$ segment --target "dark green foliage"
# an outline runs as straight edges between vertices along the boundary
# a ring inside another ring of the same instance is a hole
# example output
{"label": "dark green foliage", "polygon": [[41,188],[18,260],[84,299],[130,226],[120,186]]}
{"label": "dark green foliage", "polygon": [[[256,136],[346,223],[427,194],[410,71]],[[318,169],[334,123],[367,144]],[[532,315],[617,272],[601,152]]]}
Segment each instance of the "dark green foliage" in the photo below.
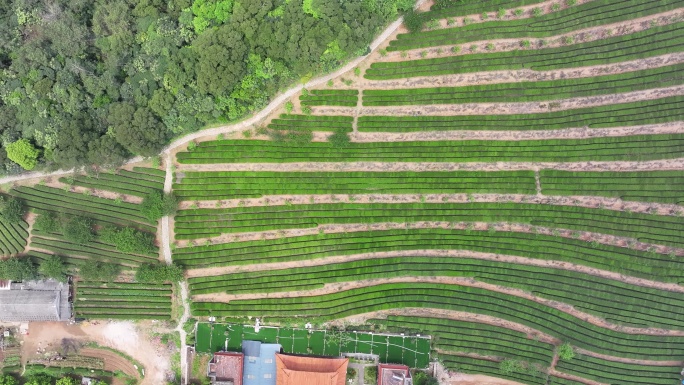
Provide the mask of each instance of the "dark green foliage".
{"label": "dark green foliage", "polygon": [[404,16],[404,24],[409,31],[414,33],[422,30],[424,25],[425,21],[421,14],[411,8],[411,9],[405,12],[403,18]]}
{"label": "dark green foliage", "polygon": [[142,264],[135,273],[135,280],[142,283],[153,283],[176,282],[183,279],[183,270],[179,266],[172,264],[173,265],[155,264]]}
{"label": "dark green foliage", "polygon": [[110,282],[113,281],[121,273],[121,266],[112,263],[102,262],[90,259],[84,262],[79,268],[79,275],[81,279]]}
{"label": "dark green foliage", "polygon": [[93,240],[95,235],[94,235],[92,227],[93,224],[90,218],[76,216],[67,220],[62,230],[65,239],[80,245],[84,245]]}
{"label": "dark green foliage", "polygon": [[350,140],[349,136],[347,132],[342,130],[336,130],[328,139],[330,143],[331,143],[333,147],[340,148],[348,147],[350,144]]}
{"label": "dark green foliage", "polygon": [[16,281],[29,280],[35,278],[37,274],[36,268],[29,258],[21,258],[15,257],[4,260],[0,260],[0,279]]}
{"label": "dark green foliage", "polygon": [[413,384],[416,385],[437,385],[439,384],[437,379],[421,371],[416,371],[413,375]]}
{"label": "dark green foliage", "polygon": [[76,293],[77,300],[74,305],[75,314],[79,317],[94,319],[169,319],[171,314],[171,284],[165,284],[110,282],[104,283],[99,280],[87,279],[78,283]]}
{"label": "dark green foliage", "polygon": [[54,212],[44,211],[40,211],[37,216],[35,220],[33,228],[37,230],[42,232],[51,233],[58,232],[61,227],[58,216]]}
{"label": "dark green foliage", "polygon": [[54,255],[41,261],[39,265],[38,272],[41,276],[54,279],[62,282],[66,282],[67,269],[62,258],[58,255]]}
{"label": "dark green foliage", "polygon": [[127,227],[122,229],[111,227],[105,227],[99,231],[100,239],[106,243],[115,245],[118,251],[125,253],[147,254],[154,251],[154,235],[142,232],[130,227]]}
{"label": "dark green foliage", "polygon": [[0,108],[0,129],[4,143],[13,143],[0,151],[0,167],[5,171],[20,171],[20,165],[6,158],[14,159],[27,169],[43,166],[68,168],[86,164],[117,165],[131,155],[154,155],[173,136],[197,130],[206,125],[238,119],[266,105],[274,93],[303,78],[336,68],[347,59],[364,53],[375,34],[397,15],[397,10],[409,7],[407,0],[368,1],[364,0],[279,1],[185,0],[157,1],[138,0],[84,1],[53,0],[19,1],[1,2],[0,11],[0,94],[4,96]]}
{"label": "dark green foliage", "polygon": [[10,197],[0,196],[0,219],[9,224],[16,224],[22,222],[25,209],[22,201],[14,197]]}
{"label": "dark green foliage", "polygon": [[18,385],[18,381],[13,377],[11,375],[7,374],[8,375],[0,375],[0,385]]}
{"label": "dark green foliage", "polygon": [[154,191],[148,194],[140,205],[140,211],[144,217],[151,221],[156,221],[164,216],[173,214],[177,209],[177,202],[176,197],[172,194],[165,194],[159,190],[158,191]]}

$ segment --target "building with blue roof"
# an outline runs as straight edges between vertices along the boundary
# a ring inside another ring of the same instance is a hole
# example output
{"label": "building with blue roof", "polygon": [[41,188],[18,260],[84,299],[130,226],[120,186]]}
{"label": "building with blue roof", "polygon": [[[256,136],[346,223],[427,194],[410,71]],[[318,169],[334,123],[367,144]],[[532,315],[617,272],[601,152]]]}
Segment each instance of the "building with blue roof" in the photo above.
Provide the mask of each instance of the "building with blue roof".
{"label": "building with blue roof", "polygon": [[267,344],[256,341],[248,341],[246,340],[242,342],[242,350],[244,358],[243,385],[276,385],[276,366],[275,359],[276,353],[280,353],[282,349],[281,344]]}

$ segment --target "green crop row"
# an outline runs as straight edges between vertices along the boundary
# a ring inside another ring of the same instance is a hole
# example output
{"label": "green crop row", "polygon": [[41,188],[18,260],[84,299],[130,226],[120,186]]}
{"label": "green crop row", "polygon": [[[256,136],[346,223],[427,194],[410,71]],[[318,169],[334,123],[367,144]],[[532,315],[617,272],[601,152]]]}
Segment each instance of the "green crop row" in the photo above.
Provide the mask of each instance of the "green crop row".
{"label": "green crop row", "polygon": [[391,142],[351,143],[347,147],[339,148],[327,142],[313,142],[296,146],[272,141],[230,140],[211,142],[191,152],[178,153],[178,162],[187,164],[232,163],[342,162],[365,161],[404,162],[505,162],[509,161],[526,162],[560,162],[593,161],[640,161],[675,158],[680,157],[684,149],[684,134],[668,134],[666,135],[642,135],[622,137],[602,137],[582,139],[525,140],[517,141],[478,140],[456,141]]}
{"label": "green crop row", "polygon": [[684,247],[684,222],[680,217],[666,216],[573,206],[534,204],[505,203],[335,203],[331,204],[319,204],[241,207],[220,209],[194,209],[181,211],[176,217],[175,226],[176,234],[196,238],[214,236],[227,233],[299,228],[313,228],[320,225],[393,222],[397,223],[429,221],[466,222],[499,222],[522,223],[539,226],[577,230],[634,238],[644,242]]}
{"label": "green crop row", "polygon": [[440,284],[414,283],[394,283],[341,291],[324,295],[299,297],[234,300],[229,303],[207,302],[194,302],[191,306],[194,316],[257,316],[283,319],[295,317],[314,319],[322,321],[342,318],[369,312],[407,307],[442,309],[489,315],[525,325],[545,333],[550,334],[577,347],[619,357],[643,359],[646,355],[652,360],[671,360],[680,358],[679,347],[684,341],[684,336],[629,334],[597,326],[559,310],[519,297],[478,288]]}
{"label": "green crop row", "polygon": [[387,320],[369,320],[373,324],[381,324],[386,326],[388,330],[395,332],[427,334],[431,336],[436,347],[453,352],[472,352],[483,355],[524,360],[528,362],[539,363],[548,368],[552,360],[554,347],[550,344],[532,339],[525,333],[501,327],[478,322],[460,321],[448,319],[399,316],[388,316]]}
{"label": "green crop row", "polygon": [[655,27],[636,33],[617,36],[601,40],[552,48],[532,50],[486,53],[392,62],[374,62],[365,73],[365,77],[372,80],[395,79],[419,76],[430,76],[485,71],[529,69],[538,71],[606,64],[656,56],[684,50],[684,23],[680,22],[664,26]]}
{"label": "green crop row", "polygon": [[[143,283],[121,282],[111,282],[89,281],[79,281],[78,286],[80,288],[89,288],[94,289],[94,288],[111,290],[112,289],[139,290],[146,292],[153,291],[171,291],[171,284],[157,283]],[[154,296],[158,294],[150,294]]]}
{"label": "green crop row", "polygon": [[493,261],[447,257],[395,257],[379,259],[368,259],[328,265],[239,273],[217,276],[190,278],[189,282],[193,295],[221,292],[232,294],[281,292],[288,291],[311,290],[335,283],[398,277],[411,277],[415,276],[430,277],[444,276],[451,277],[467,277],[500,286],[521,289],[542,298],[569,304],[575,308],[622,325],[640,327],[657,327],[667,329],[684,329],[684,320],[671,316],[684,306],[684,294],[637,286],[576,272]]}
{"label": "green crop row", "polygon": [[93,176],[81,175],[74,177],[60,178],[61,182],[83,187],[110,191],[142,197],[143,197],[156,190],[163,190],[164,179],[147,174],[123,170],[118,174],[103,173],[95,177]]}
{"label": "green crop row", "polygon": [[352,132],[353,117],[349,116],[330,116],[308,115],[299,115],[283,114],[278,118],[274,119],[269,123],[268,127],[275,130],[298,131],[337,131]]}
{"label": "green crop row", "polygon": [[[509,193],[534,194],[536,190],[533,171],[502,171],[494,172],[452,171],[450,172],[186,172],[181,183],[174,185],[174,190],[179,198],[189,200],[258,197],[269,195],[294,194],[372,194],[393,193],[397,194],[408,193]],[[184,210],[177,215],[183,216]]]}
{"label": "green crop row", "polygon": [[275,239],[225,243],[176,249],[173,256],[176,262],[189,268],[283,262],[287,261],[310,260],[333,256],[351,255],[364,253],[415,250],[469,250],[545,260],[562,261],[664,282],[684,283],[684,261],[665,255],[600,244],[593,244],[582,240],[527,233],[476,231],[444,229],[407,229],[310,235]]}
{"label": "green crop row", "polygon": [[684,83],[684,63],[670,66],[616,74],[584,78],[566,79],[532,82],[501,83],[458,87],[446,87],[403,89],[369,90],[364,91],[363,106],[389,106],[435,104],[482,103],[559,100],[570,98],[623,93],[679,85]]}
{"label": "green crop row", "polygon": [[644,384],[655,385],[670,385],[677,382],[680,376],[681,365],[673,366],[652,366],[618,362],[582,355],[568,361],[560,360],[557,365],[559,371],[607,384],[634,385],[640,385]]}
{"label": "green crop row", "polygon": [[539,38],[550,37],[601,25],[605,25],[652,15],[681,7],[681,1],[677,0],[625,2],[621,0],[595,0],[556,12],[548,13],[539,17],[508,20],[495,20],[483,23],[472,24],[457,28],[443,28],[412,33],[401,34],[397,36],[397,40],[390,41],[389,50],[403,50],[442,45],[461,44],[476,41],[492,39]]}
{"label": "green crop row", "polygon": [[358,95],[358,90],[313,90],[308,92],[308,94],[300,96],[300,102],[302,105],[315,106],[347,106],[352,107],[357,105]]}
{"label": "green crop row", "polygon": [[539,173],[543,193],[547,195],[592,195],[614,197],[618,197],[624,200],[656,202],[679,204],[684,204],[684,172],[679,170],[634,172],[576,172],[553,170],[543,170]]}
{"label": "green crop row", "polygon": [[470,1],[454,0],[446,1],[442,0],[434,3],[428,12],[422,13],[421,16],[426,20],[456,16],[463,16],[475,14],[480,14],[483,12],[493,12],[502,8],[506,9],[510,9],[533,4],[540,3],[540,0],[488,0]]}
{"label": "green crop row", "polygon": [[405,132],[428,131],[463,130],[545,130],[583,127],[596,128],[663,123],[681,120],[681,112],[684,108],[684,96],[675,96],[666,98],[569,110],[553,111],[548,113],[476,116],[472,115],[446,116],[358,116],[358,131],[363,132]]}
{"label": "green crop row", "polygon": [[549,381],[548,385],[585,385],[585,383],[567,379],[555,376],[549,376]]}
{"label": "green crop row", "polygon": [[76,298],[74,302],[75,312],[77,316],[88,318],[146,319],[169,319],[171,311],[171,285],[159,284],[116,283],[88,282],[79,282],[76,291]]}
{"label": "green crop row", "polygon": [[45,186],[38,185],[31,187],[17,187],[11,190],[12,194],[22,199],[29,208],[57,212],[61,212],[71,215],[80,215],[94,218],[103,223],[136,227],[149,232],[156,232],[155,226],[141,214],[138,205],[125,202],[118,203],[113,200],[89,195],[74,193]]}
{"label": "green crop row", "polygon": [[26,245],[28,234],[27,227],[28,229],[28,224],[23,220],[19,223],[7,223],[0,219],[0,255],[10,255],[19,253],[23,251]]}

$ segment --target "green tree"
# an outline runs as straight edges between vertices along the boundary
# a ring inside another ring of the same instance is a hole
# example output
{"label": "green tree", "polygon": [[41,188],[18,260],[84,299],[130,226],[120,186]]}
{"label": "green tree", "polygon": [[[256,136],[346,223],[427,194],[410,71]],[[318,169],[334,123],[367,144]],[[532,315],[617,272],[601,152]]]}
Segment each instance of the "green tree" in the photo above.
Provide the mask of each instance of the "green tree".
{"label": "green tree", "polygon": [[170,265],[160,264],[142,264],[135,273],[135,280],[142,283],[153,283],[176,282],[183,279],[183,272],[182,268],[174,264]]}
{"label": "green tree", "polygon": [[413,375],[413,384],[416,385],[438,385],[438,380],[435,378],[430,376],[426,373],[421,371],[416,371]]}
{"label": "green tree", "polygon": [[0,385],[18,385],[18,382],[15,378],[8,374],[4,375],[0,375]]}
{"label": "green tree", "polygon": [[177,209],[178,204],[176,198],[173,194],[165,194],[161,191],[153,191],[144,197],[143,201],[140,205],[141,214],[151,221],[156,221],[164,216],[173,214]]}
{"label": "green tree", "polygon": [[350,139],[348,133],[343,130],[338,130],[331,135],[328,140],[332,145],[333,147],[337,148],[341,148],[348,147],[350,144]]}
{"label": "green tree", "polygon": [[110,227],[104,227],[100,232],[100,236],[103,242],[114,244],[119,251],[126,253],[133,253],[144,254],[154,251],[153,243],[155,238],[150,234],[141,232],[129,227],[121,229]]}
{"label": "green tree", "polygon": [[77,381],[70,377],[63,377],[65,378],[58,379],[55,384],[56,385],[77,385]]}
{"label": "green tree", "polygon": [[376,384],[377,382],[378,371],[377,366],[372,366],[370,367],[365,367],[364,372],[364,383],[371,384]]}
{"label": "green tree", "polygon": [[572,359],[575,357],[575,353],[573,347],[567,342],[565,342],[558,347],[558,355],[561,360],[567,361]]}
{"label": "green tree", "polygon": [[418,32],[422,30],[424,25],[425,20],[423,18],[420,14],[412,8],[406,12],[405,11],[403,23],[410,32]]}
{"label": "green tree", "polygon": [[4,260],[0,260],[0,279],[7,280],[17,281],[30,280],[36,277],[37,272],[35,266],[29,258],[24,258],[14,257]]}
{"label": "green tree", "polygon": [[93,240],[94,236],[92,228],[92,220],[88,218],[76,216],[68,220],[64,225],[63,230],[63,234],[66,239],[77,244],[83,245]]}
{"label": "green tree", "polygon": [[42,232],[52,233],[60,230],[60,225],[57,217],[55,213],[46,211],[41,211],[36,218],[34,224],[34,228]]}
{"label": "green tree", "polygon": [[121,266],[111,263],[101,262],[90,259],[84,262],[79,268],[79,276],[85,280],[90,280],[112,282],[117,278],[121,271]]}
{"label": "green tree", "polygon": [[6,146],[7,157],[19,165],[26,170],[32,170],[36,167],[38,158],[40,155],[41,151],[35,147],[28,139],[20,139],[12,143],[11,143]]}
{"label": "green tree", "polygon": [[25,384],[26,385],[52,385],[54,378],[45,374],[40,373],[42,374],[38,374],[30,376]]}
{"label": "green tree", "polygon": [[52,278],[61,282],[66,282],[67,269],[62,258],[56,255],[53,255],[41,261],[39,265],[38,272],[41,275],[48,278]]}
{"label": "green tree", "polygon": [[506,359],[501,361],[499,367],[500,372],[504,374],[519,373],[525,371],[525,365],[521,361],[510,359]]}
{"label": "green tree", "polygon": [[4,196],[0,196],[0,215],[1,219],[8,223],[14,224],[22,222],[25,209],[23,203],[18,199],[14,197],[5,198]]}

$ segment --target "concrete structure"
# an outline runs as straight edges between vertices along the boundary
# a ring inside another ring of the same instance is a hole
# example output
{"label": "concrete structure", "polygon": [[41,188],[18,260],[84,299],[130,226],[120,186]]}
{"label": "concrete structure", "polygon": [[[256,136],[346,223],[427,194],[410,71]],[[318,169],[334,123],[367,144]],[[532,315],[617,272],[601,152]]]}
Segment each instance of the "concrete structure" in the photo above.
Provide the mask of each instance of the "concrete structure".
{"label": "concrete structure", "polygon": [[282,350],[281,344],[267,344],[256,341],[242,341],[242,351],[245,357],[244,359],[243,385],[276,385],[276,367],[275,360],[276,354]]}
{"label": "concrete structure", "polygon": [[68,321],[71,317],[71,306],[69,302],[69,284],[51,280],[29,281],[19,283],[11,282],[8,289],[0,290],[0,321],[11,322],[50,321]]}
{"label": "concrete structure", "polygon": [[242,385],[243,381],[243,374],[244,356],[242,353],[224,352],[216,352],[208,365],[208,378],[209,376],[213,385]]}
{"label": "concrete structure", "polygon": [[378,377],[377,375],[378,385],[413,385],[411,374],[408,366],[393,364],[378,364]]}
{"label": "concrete structure", "polygon": [[276,385],[345,385],[348,358],[328,358],[280,354],[276,354],[276,365],[277,369],[276,378]]}

